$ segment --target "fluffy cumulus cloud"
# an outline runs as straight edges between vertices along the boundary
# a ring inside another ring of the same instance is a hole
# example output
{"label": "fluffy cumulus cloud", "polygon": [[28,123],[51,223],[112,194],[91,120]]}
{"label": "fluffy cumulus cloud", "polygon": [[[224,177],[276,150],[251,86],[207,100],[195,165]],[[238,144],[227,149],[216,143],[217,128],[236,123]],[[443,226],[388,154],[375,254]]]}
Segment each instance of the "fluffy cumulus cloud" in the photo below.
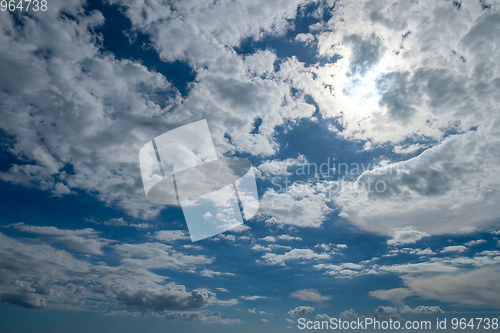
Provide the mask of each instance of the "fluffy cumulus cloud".
{"label": "fluffy cumulus cloud", "polygon": [[360,317],[355,311],[354,309],[348,309],[350,310],[346,310],[342,312],[341,311],[340,317],[344,319],[355,319]]}
{"label": "fluffy cumulus cloud", "polygon": [[264,219],[267,224],[288,225],[302,227],[310,227],[319,228],[333,210],[325,204],[326,197],[324,184],[294,184],[281,192],[274,189],[270,189],[265,192],[261,200],[258,216]]}
{"label": "fluffy cumulus cloud", "polygon": [[467,251],[467,247],[466,247],[462,245],[459,245],[455,246],[448,246],[444,248],[441,251],[441,253],[451,253],[456,252],[461,253]]}
{"label": "fluffy cumulus cloud", "polygon": [[387,241],[388,246],[389,245],[397,245],[401,244],[414,243],[419,240],[426,236],[428,236],[428,234],[414,230],[412,227],[406,227],[404,228],[399,228],[394,231],[393,238]]}
{"label": "fluffy cumulus cloud", "polygon": [[288,315],[293,316],[301,316],[314,312],[315,308],[314,307],[306,306],[298,306],[294,309],[289,311],[288,314]]}
{"label": "fluffy cumulus cloud", "polygon": [[[21,17],[23,25],[17,26],[10,15],[2,19],[0,34],[0,86],[3,114],[1,128],[11,139],[8,149],[18,159],[9,170],[0,172],[1,180],[49,191],[56,196],[70,195],[79,189],[97,196],[102,202],[119,207],[133,216],[146,218],[156,216],[160,208],[152,205],[144,198],[138,167],[138,151],[145,143],[165,131],[196,120],[206,118],[219,154],[238,151],[265,156],[272,155],[278,147],[274,137],[274,127],[287,121],[309,116],[315,111],[311,105],[293,98],[288,85],[273,76],[276,55],[266,50],[244,57],[231,50],[245,38],[283,34],[290,26],[290,21],[296,14],[299,1],[261,2],[219,2],[212,7],[202,3],[177,2],[167,6],[161,1],[114,2],[131,22],[131,31],[124,31],[133,42],[133,34],[142,33],[149,37],[152,49],[158,53],[162,61],[180,60],[190,65],[196,76],[196,83],[191,84],[189,96],[185,97],[160,74],[133,60],[118,59],[110,52],[103,53],[102,40],[96,37],[95,30],[103,26],[107,19],[99,11],[85,12],[83,1],[54,2],[46,12]],[[262,119],[258,134],[251,134],[255,118]],[[62,16],[61,12],[73,16],[75,20]]]}
{"label": "fluffy cumulus cloud", "polygon": [[375,311],[375,312],[382,313],[393,313],[397,312],[397,308],[392,307],[388,306],[379,306]]}

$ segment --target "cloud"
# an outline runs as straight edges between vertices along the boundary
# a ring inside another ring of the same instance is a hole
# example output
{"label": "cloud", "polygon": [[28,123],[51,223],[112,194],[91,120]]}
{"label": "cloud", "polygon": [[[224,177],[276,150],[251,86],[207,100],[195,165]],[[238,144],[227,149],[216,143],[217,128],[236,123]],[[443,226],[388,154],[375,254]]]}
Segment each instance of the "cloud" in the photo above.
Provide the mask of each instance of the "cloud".
{"label": "cloud", "polygon": [[202,277],[203,276],[210,277],[226,275],[229,276],[235,276],[235,274],[234,273],[226,272],[221,272],[205,269],[200,273]]}
{"label": "cloud", "polygon": [[[404,5],[385,1],[342,2],[342,10],[332,16],[327,25],[316,37],[320,54],[341,57],[336,63],[289,72],[292,82],[312,95],[324,117],[333,117],[342,124],[342,128],[331,126],[333,131],[347,139],[356,139],[366,142],[367,149],[386,144],[392,145],[397,153],[418,154],[400,162],[391,162],[386,166],[399,171],[389,174],[384,166],[365,172],[353,185],[370,181],[383,185],[385,191],[356,191],[340,193],[334,200],[342,216],[363,229],[388,235],[395,229],[412,225],[415,229],[430,235],[452,233],[464,228],[489,229],[499,216],[492,203],[497,202],[500,185],[497,180],[499,156],[491,153],[499,139],[493,124],[499,122],[498,113],[490,119],[491,105],[498,105],[498,97],[495,93],[500,72],[497,52],[499,24],[496,7],[484,8],[479,2],[463,5],[459,11],[449,2],[422,1]],[[461,16],[462,12],[470,13],[467,17]],[[289,68],[298,68],[296,62]]]}
{"label": "cloud", "polygon": [[[0,269],[2,277],[0,281],[0,302],[31,308],[55,308],[73,310],[107,309],[111,305],[142,312],[159,312],[198,309],[209,305],[216,306],[228,306],[236,304],[238,300],[218,300],[214,292],[201,288],[188,291],[185,286],[174,283],[165,283],[166,277],[151,272],[146,268],[163,267],[179,268],[196,265],[206,260],[200,257],[186,258],[180,253],[164,253],[171,250],[164,244],[131,245],[131,248],[122,244],[116,254],[125,256],[119,265],[109,266],[101,262],[96,264],[73,257],[70,253],[63,250],[57,250],[46,244],[22,243],[0,233]],[[127,261],[132,257],[141,255],[144,259],[145,263]],[[152,264],[148,262],[150,255],[160,261]],[[164,257],[170,255],[173,262],[166,263]]]}
{"label": "cloud", "polygon": [[288,315],[293,316],[303,316],[308,313],[314,312],[314,307],[306,306],[298,306],[294,309],[289,311],[288,314]]}
{"label": "cloud", "polygon": [[309,184],[298,185],[293,183],[285,192],[277,192],[273,189],[266,190],[262,198],[258,215],[265,220],[266,224],[289,225],[300,227],[309,227],[316,228],[320,227],[332,210],[325,204],[326,195],[322,191],[322,187]]}
{"label": "cloud", "polygon": [[355,319],[361,317],[352,309],[348,310],[346,310],[341,313],[340,316],[341,318],[348,319]]}
{"label": "cloud", "polygon": [[445,272],[451,272],[456,271],[459,269],[453,265],[446,264],[445,262],[435,261],[437,262],[408,263],[408,264],[385,265],[378,267],[380,271],[392,272],[400,274],[414,273]]}
{"label": "cloud", "polygon": [[393,234],[393,238],[387,241],[388,246],[389,245],[398,245],[403,244],[414,243],[423,238],[424,237],[429,236],[428,234],[415,230],[411,227],[406,227],[404,228],[399,228],[395,230]]}
{"label": "cloud", "polygon": [[316,302],[320,302],[329,300],[332,298],[329,296],[322,296],[317,289],[302,289],[304,290],[299,290],[294,292],[290,294],[290,296],[304,301]]}
{"label": "cloud", "polygon": [[320,260],[329,259],[331,255],[325,254],[321,254],[317,253],[310,249],[293,249],[283,254],[267,253],[262,256],[266,263],[272,265],[283,265],[284,267],[286,261],[303,259],[308,260]]}
{"label": "cloud", "polygon": [[153,313],[152,315],[153,317],[162,318],[167,320],[184,321],[192,322],[211,323],[218,323],[228,325],[235,324],[239,324],[244,323],[239,319],[221,319],[221,313],[217,311],[213,312],[201,310],[202,311],[190,311],[169,311],[163,314]]}
{"label": "cloud", "polygon": [[276,242],[276,238],[272,236],[267,236],[263,238],[260,239],[267,242]]}
{"label": "cloud", "polygon": [[464,252],[468,250],[468,248],[462,245],[457,245],[459,246],[448,246],[442,249],[441,252],[442,253],[451,253],[456,252],[460,253]]}
{"label": "cloud", "polygon": [[487,243],[487,241],[483,239],[478,239],[480,240],[472,240],[464,244],[466,246],[474,246],[476,245],[483,244]]}
{"label": "cloud", "polygon": [[280,240],[293,241],[302,241],[302,238],[300,237],[296,237],[288,235],[281,235],[276,238]]}
{"label": "cloud", "polygon": [[265,299],[268,297],[255,295],[253,296],[242,296],[240,297],[246,301],[253,301],[261,299]]}
{"label": "cloud", "polygon": [[255,244],[251,249],[255,251],[259,251],[272,252],[275,250],[289,250],[293,249],[289,246],[285,246],[276,244],[270,244],[266,246],[263,246],[259,244]]}
{"label": "cloud", "polygon": [[397,308],[392,307],[388,306],[379,306],[375,311],[375,312],[382,313],[396,313],[398,311]]}
{"label": "cloud", "polygon": [[406,305],[399,311],[402,313],[412,313],[427,314],[444,313],[444,311],[438,306],[419,306],[413,309]]}
{"label": "cloud", "polygon": [[443,302],[467,305],[467,306],[500,308],[500,284],[496,277],[499,272],[498,266],[488,266],[462,272],[449,273],[426,276],[401,276],[404,282],[411,292],[425,299],[431,299]]}
{"label": "cloud", "polygon": [[318,320],[328,320],[328,321],[332,318],[326,314],[317,314],[315,318]]}
{"label": "cloud", "polygon": [[186,231],[182,230],[161,230],[156,232],[154,237],[158,240],[162,242],[168,243],[172,243],[179,240],[189,240],[189,236]]}
{"label": "cloud", "polygon": [[[8,151],[19,159],[6,171],[1,171],[0,180],[36,188],[58,196],[68,195],[80,190],[96,197],[104,204],[119,208],[132,216],[149,219],[157,216],[163,207],[151,204],[145,199],[140,178],[137,153],[144,143],[159,134],[198,119],[207,118],[218,154],[242,152],[263,156],[273,155],[279,147],[274,136],[274,128],[288,121],[311,116],[315,108],[292,95],[289,86],[275,75],[274,64],[277,57],[272,51],[261,51],[244,56],[233,51],[246,38],[260,38],[264,35],[282,35],[289,28],[301,1],[217,3],[213,6],[177,4],[173,7],[165,6],[160,0],[147,3],[112,1],[132,23],[131,29],[118,32],[130,37],[140,32],[149,38],[150,51],[157,52],[162,62],[179,61],[193,70],[197,80],[189,84],[189,94],[184,96],[163,75],[135,60],[115,57],[112,50],[102,48],[102,39],[116,38],[103,33],[97,38],[95,29],[103,27],[107,19],[97,10],[90,12],[82,10],[82,2],[55,3],[46,14],[47,22],[43,23],[34,17],[26,17],[22,26],[11,20],[2,20],[0,56],[0,96],[3,108],[1,128],[10,138]],[[253,123],[258,118],[263,121],[257,133],[253,133]],[[71,17],[61,18],[61,13],[71,13]],[[131,49],[143,47],[135,44],[126,46]],[[210,23],[202,17],[215,18]],[[46,50],[39,53],[25,50]]]}
{"label": "cloud", "polygon": [[369,292],[369,296],[379,299],[399,303],[404,299],[415,294],[408,288],[393,288],[395,289],[383,290],[377,290],[371,291]]}
{"label": "cloud", "polygon": [[307,161],[303,155],[299,155],[296,159],[289,158],[285,160],[279,160],[265,161],[256,168],[261,172],[261,177],[265,177],[269,178],[273,176],[289,176],[293,174],[287,168],[302,164],[307,163]]}
{"label": "cloud", "polygon": [[[382,184],[383,191],[368,191],[339,194],[334,200],[338,205],[343,207],[344,216],[357,225],[365,229],[387,234],[394,229],[412,225],[414,229],[431,235],[459,232],[465,228],[485,229],[489,228],[496,215],[491,204],[496,197],[487,188],[496,188],[497,184],[493,177],[499,161],[489,153],[496,139],[480,131],[471,131],[459,136],[446,138],[442,143],[407,161],[363,173],[357,181],[363,183]],[[486,186],[475,187],[478,181]],[[432,210],[422,208],[432,206]]]}
{"label": "cloud", "polygon": [[317,244],[313,247],[318,248],[318,247],[321,248],[326,252],[330,252],[332,254],[338,253],[334,250],[343,250],[347,248],[348,248],[348,246],[344,244],[337,244],[331,243],[327,244],[321,243],[319,244]]}
{"label": "cloud", "polygon": [[206,290],[195,290],[191,292],[187,292],[184,287],[175,285],[170,286],[166,285],[162,290],[150,290],[138,289],[134,290],[126,289],[113,290],[111,291],[114,295],[118,303],[123,305],[127,308],[142,311],[147,311],[151,310],[159,312],[170,310],[183,310],[200,308],[208,304],[208,299],[216,295]]}
{"label": "cloud", "polygon": [[172,246],[159,243],[144,243],[142,244],[119,244],[114,246],[114,250],[122,257],[121,260],[122,264],[132,267],[142,267],[146,269],[159,268],[168,269],[193,270],[197,265],[209,264],[213,262],[213,258],[210,258],[203,255],[187,255],[173,249]]}
{"label": "cloud", "polygon": [[39,226],[27,225],[22,222],[10,225],[18,230],[25,232],[48,236],[55,236],[55,239],[70,248],[77,251],[97,255],[103,255],[102,248],[103,247],[113,242],[112,241],[97,237],[98,232],[90,228],[75,230],[60,229],[52,226]]}

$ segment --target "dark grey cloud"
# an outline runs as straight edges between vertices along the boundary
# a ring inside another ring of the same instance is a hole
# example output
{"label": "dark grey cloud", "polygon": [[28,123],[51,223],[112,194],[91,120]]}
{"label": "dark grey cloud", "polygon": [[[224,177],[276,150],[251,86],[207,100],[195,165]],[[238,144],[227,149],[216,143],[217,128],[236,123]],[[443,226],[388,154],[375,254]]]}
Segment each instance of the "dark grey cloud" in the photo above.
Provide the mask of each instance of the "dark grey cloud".
{"label": "dark grey cloud", "polygon": [[[29,308],[62,308],[80,310],[92,308],[105,310],[106,306],[112,304],[143,313],[150,312],[184,311],[202,308],[209,305],[216,306],[228,306],[236,304],[238,300],[218,300],[215,293],[205,289],[195,289],[189,292],[184,286],[172,282],[166,283],[166,277],[148,271],[152,267],[162,267],[168,269],[180,269],[185,266],[192,270],[197,269],[197,265],[212,262],[203,256],[185,256],[162,244],[137,248],[124,246],[117,254],[122,257],[122,264],[112,267],[103,263],[93,264],[84,260],[77,259],[64,250],[57,250],[48,245],[37,243],[22,243],[0,233],[0,303],[8,303]],[[143,254],[133,262],[127,256],[138,256],[139,251]],[[208,319],[202,316],[200,320],[221,321],[220,317]],[[187,320],[194,317],[183,315],[178,320]],[[50,234],[57,234],[59,229],[50,229]],[[152,263],[148,256],[154,256],[157,263]],[[80,233],[90,232],[86,229]]]}
{"label": "dark grey cloud", "polygon": [[195,290],[187,294],[184,288],[175,287],[173,288],[168,286],[162,290],[158,292],[148,290],[138,290],[134,291],[126,290],[115,292],[115,296],[118,303],[123,305],[128,308],[135,309],[145,312],[151,310],[159,312],[175,310],[177,311],[181,310],[194,309],[200,308],[208,304],[208,299],[215,296],[214,293],[204,290]]}
{"label": "dark grey cloud", "polygon": [[385,49],[380,40],[375,34],[373,34],[367,38],[354,34],[354,35],[345,36],[343,40],[344,43],[351,46],[352,50],[352,56],[350,60],[350,71],[349,75],[356,75],[363,76],[367,74],[367,72],[371,70],[373,66],[377,64],[384,53]]}
{"label": "dark grey cloud", "polygon": [[19,306],[21,307],[34,309],[39,308],[43,308],[45,305],[45,300],[36,296],[32,294],[26,293],[22,294],[18,293],[5,293],[0,295],[0,303],[7,303]]}

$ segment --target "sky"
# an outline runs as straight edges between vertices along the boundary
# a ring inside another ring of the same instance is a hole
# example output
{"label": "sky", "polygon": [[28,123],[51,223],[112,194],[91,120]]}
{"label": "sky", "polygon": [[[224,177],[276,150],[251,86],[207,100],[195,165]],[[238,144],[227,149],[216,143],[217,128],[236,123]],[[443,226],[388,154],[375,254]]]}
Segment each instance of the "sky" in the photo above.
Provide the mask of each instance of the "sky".
{"label": "sky", "polygon": [[[500,2],[491,0],[319,1],[279,0],[273,1],[49,0],[45,11],[0,10],[0,325],[2,332],[297,332],[299,318],[310,320],[394,320],[402,322],[448,320],[448,331],[453,318],[499,318],[500,312],[500,130]],[[192,243],[181,207],[149,203],[144,191],[139,164],[139,149],[158,135],[205,118],[218,157],[242,157],[251,161],[258,189],[259,211],[241,227]]]}

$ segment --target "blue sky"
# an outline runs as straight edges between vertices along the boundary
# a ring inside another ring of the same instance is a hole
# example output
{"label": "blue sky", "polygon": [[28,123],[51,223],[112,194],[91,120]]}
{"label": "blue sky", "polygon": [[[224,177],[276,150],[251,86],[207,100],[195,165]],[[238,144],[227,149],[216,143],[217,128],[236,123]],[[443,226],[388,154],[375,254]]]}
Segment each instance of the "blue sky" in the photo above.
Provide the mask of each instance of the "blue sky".
{"label": "blue sky", "polygon": [[[500,15],[497,1],[213,1],[53,1],[45,12],[0,12],[0,325],[5,332],[193,332],[295,332],[300,317],[312,320],[373,318],[406,321],[500,316],[500,256],[499,163]],[[207,120],[218,157],[245,157],[253,163],[260,205],[257,215],[231,231],[192,244],[181,207],[156,205],[145,198],[138,158],[140,147],[164,132],[203,119]]]}

